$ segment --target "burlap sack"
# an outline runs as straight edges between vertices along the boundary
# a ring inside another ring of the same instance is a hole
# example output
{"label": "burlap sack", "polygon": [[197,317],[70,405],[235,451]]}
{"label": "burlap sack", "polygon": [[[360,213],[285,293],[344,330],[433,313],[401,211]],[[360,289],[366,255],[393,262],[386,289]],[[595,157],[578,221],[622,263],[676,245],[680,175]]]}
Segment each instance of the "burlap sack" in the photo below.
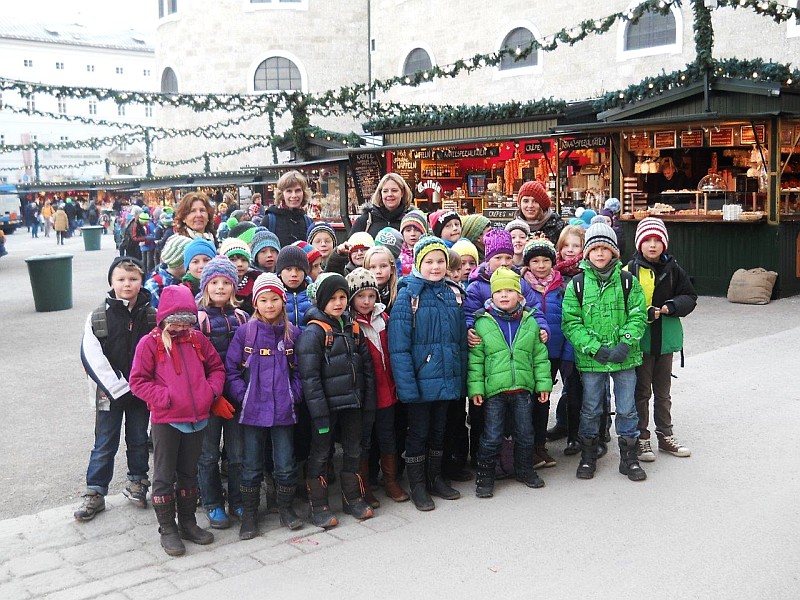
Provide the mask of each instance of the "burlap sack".
{"label": "burlap sack", "polygon": [[755,304],[761,305],[769,303],[773,288],[777,278],[777,273],[773,271],[768,271],[762,268],[748,269],[739,269],[732,276],[727,294],[728,301],[732,303]]}

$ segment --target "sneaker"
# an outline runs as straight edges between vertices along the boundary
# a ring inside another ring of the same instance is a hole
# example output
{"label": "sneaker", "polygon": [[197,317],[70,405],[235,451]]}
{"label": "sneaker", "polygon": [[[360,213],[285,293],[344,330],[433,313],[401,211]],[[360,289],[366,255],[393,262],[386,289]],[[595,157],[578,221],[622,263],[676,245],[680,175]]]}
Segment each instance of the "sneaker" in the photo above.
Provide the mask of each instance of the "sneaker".
{"label": "sneaker", "polygon": [[131,501],[136,506],[140,508],[147,508],[147,494],[150,483],[147,479],[143,480],[133,481],[129,480],[123,490],[123,495]]}
{"label": "sneaker", "polygon": [[211,527],[217,529],[225,529],[229,528],[231,524],[228,516],[222,507],[214,507],[206,513]]}
{"label": "sneaker", "polygon": [[556,425],[546,431],[546,439],[549,441],[555,441],[566,437],[568,433],[567,428],[565,425],[556,424]]}
{"label": "sneaker", "polygon": [[581,452],[580,442],[577,440],[569,440],[563,452],[565,455],[570,456],[580,454]]}
{"label": "sneaker", "polygon": [[83,504],[81,508],[74,512],[74,518],[79,521],[91,521],[97,513],[105,510],[105,503],[104,496],[93,490],[88,490],[83,496]]}
{"label": "sneaker", "polygon": [[643,462],[654,462],[656,458],[655,454],[652,449],[651,444],[649,439],[644,440],[639,438],[638,443],[637,454],[640,461]]}
{"label": "sneaker", "polygon": [[666,436],[658,435],[658,449],[678,457],[687,457],[691,456],[691,450],[681,444],[675,439],[674,435]]}
{"label": "sneaker", "polygon": [[[541,462],[541,467],[546,468],[552,467],[556,466],[557,462],[554,458],[550,455],[545,447],[540,447],[535,449],[534,463],[538,463]],[[539,467],[534,466],[535,469]]]}

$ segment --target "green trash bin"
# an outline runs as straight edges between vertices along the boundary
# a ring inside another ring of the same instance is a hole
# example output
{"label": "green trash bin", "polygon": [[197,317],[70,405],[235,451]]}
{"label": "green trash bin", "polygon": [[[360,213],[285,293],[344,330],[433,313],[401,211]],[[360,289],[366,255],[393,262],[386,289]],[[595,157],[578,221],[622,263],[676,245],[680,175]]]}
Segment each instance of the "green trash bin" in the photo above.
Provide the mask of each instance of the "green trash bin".
{"label": "green trash bin", "polygon": [[72,309],[72,261],[73,255],[62,253],[31,256],[25,259],[28,269],[36,312],[47,312]]}
{"label": "green trash bin", "polygon": [[85,251],[99,251],[101,248],[101,238],[103,227],[101,226],[85,226],[80,228],[81,230],[84,243],[84,247]]}

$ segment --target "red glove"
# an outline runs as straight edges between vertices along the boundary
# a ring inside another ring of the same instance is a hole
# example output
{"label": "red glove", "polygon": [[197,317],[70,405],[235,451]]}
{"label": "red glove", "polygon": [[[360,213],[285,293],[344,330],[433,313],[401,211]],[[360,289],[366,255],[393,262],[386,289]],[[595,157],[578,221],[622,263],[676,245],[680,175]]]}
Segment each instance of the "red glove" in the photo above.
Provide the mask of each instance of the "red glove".
{"label": "red glove", "polygon": [[235,411],[234,406],[226,399],[222,396],[220,396],[215,400],[214,400],[211,406],[211,413],[224,419],[229,419],[233,418]]}

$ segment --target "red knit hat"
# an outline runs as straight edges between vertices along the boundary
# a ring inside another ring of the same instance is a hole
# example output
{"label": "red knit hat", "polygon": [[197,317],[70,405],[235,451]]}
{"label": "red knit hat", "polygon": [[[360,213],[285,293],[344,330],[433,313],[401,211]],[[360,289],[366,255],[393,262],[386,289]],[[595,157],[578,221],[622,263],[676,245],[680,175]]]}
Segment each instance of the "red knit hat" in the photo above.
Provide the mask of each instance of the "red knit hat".
{"label": "red knit hat", "polygon": [[654,217],[645,217],[637,226],[635,234],[635,246],[637,251],[641,252],[641,245],[648,237],[657,237],[663,243],[665,252],[668,249],[669,239],[664,221]]}
{"label": "red knit hat", "polygon": [[551,208],[551,200],[544,186],[538,181],[528,181],[521,186],[518,195],[518,199],[525,197],[532,197],[544,212]]}

